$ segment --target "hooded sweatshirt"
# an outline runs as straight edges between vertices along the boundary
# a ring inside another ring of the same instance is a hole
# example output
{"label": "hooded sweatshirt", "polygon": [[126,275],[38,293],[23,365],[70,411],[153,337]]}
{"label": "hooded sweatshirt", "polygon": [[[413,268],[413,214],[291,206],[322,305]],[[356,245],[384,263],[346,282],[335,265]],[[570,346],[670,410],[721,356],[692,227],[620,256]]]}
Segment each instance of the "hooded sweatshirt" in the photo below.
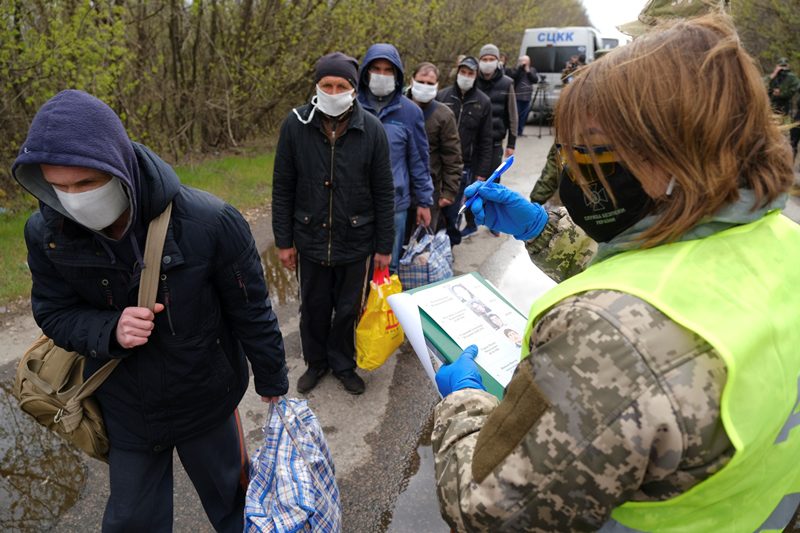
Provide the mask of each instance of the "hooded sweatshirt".
{"label": "hooded sweatshirt", "polygon": [[[282,338],[267,293],[260,259],[247,223],[236,210],[208,193],[182,186],[173,169],[147,148],[130,140],[119,118],[106,104],[84,92],[69,90],[52,97],[37,114],[11,171],[19,183],[40,200],[40,211],[32,215],[24,228],[33,283],[30,303],[38,325],[60,347],[86,355],[85,377],[114,357],[123,360],[94,395],[100,404],[112,448],[159,451],[203,433],[225,421],[237,406],[249,382],[247,358],[254,370],[256,391],[263,396],[284,395],[288,387]],[[39,168],[43,164],[92,168],[120,178],[128,197],[131,212],[126,230],[118,241],[80,225],[67,213]],[[157,300],[166,308],[155,316],[154,328],[146,344],[128,350],[116,342],[116,326],[125,307],[136,306],[146,226],[172,202],[173,209],[162,255]]]}
{"label": "hooded sweatshirt", "polygon": [[[404,210],[410,206],[412,190],[416,200],[416,205],[426,207],[433,205],[433,186],[429,170],[429,149],[423,114],[420,108],[402,93],[404,79],[403,66],[397,49],[391,44],[380,43],[370,47],[364,57],[360,68],[358,101],[366,110],[378,117],[385,129],[389,141],[391,162],[395,193],[395,211]],[[383,98],[378,98],[370,92],[368,65],[376,59],[386,59],[395,67],[395,91]]]}

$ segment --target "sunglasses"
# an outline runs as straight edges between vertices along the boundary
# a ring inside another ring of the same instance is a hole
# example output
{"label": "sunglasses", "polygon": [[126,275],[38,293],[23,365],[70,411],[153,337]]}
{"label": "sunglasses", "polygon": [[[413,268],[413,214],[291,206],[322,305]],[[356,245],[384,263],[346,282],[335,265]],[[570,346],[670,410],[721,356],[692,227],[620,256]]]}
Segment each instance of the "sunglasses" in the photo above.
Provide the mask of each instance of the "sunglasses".
{"label": "sunglasses", "polygon": [[[562,168],[568,167],[569,160],[568,155],[570,151],[582,175],[590,182],[597,180],[597,175],[594,163],[596,161],[604,177],[608,177],[615,173],[618,159],[612,147],[607,145],[588,146],[582,145],[576,145],[568,146],[557,143],[556,147],[559,153],[559,157]],[[568,172],[569,178],[574,180],[571,172]]]}

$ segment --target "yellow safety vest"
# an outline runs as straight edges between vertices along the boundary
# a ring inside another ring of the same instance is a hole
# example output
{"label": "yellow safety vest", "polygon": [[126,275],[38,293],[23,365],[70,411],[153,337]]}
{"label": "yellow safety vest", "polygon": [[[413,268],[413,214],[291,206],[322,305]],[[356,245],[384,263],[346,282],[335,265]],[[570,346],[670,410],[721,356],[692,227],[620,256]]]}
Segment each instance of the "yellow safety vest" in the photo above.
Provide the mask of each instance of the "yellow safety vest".
{"label": "yellow safety vest", "polygon": [[705,238],[621,253],[593,266],[553,288],[532,305],[523,345],[523,358],[527,356],[532,326],[546,311],[565,298],[588,290],[605,289],[629,293],[653,305],[675,322],[703,337],[720,354],[727,366],[728,377],[721,399],[721,415],[725,430],[736,451],[730,462],[721,470],[684,493],[663,502],[626,502],[611,513],[617,526],[600,531],[750,532],[784,529],[800,501],[800,428],[800,371],[800,227],[775,210],[757,221],[729,229]]}

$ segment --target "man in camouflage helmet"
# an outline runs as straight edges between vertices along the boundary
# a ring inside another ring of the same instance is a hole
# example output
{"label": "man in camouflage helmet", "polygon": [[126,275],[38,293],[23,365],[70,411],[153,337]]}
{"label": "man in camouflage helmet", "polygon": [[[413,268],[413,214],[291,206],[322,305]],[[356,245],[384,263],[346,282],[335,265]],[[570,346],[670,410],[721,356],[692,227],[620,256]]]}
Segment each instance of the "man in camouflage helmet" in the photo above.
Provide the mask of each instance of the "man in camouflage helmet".
{"label": "man in camouflage helmet", "polygon": [[728,10],[731,0],[649,0],[635,21],[628,22],[618,27],[621,32],[635,37],[644,33],[658,24],[667,20],[696,17],[715,10]]}

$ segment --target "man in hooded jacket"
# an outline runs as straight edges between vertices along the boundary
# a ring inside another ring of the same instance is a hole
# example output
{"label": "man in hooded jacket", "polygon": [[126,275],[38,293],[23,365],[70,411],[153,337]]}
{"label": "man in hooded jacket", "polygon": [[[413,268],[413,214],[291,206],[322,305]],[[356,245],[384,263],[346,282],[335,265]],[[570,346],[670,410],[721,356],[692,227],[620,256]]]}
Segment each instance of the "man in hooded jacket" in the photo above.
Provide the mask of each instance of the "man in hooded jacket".
{"label": "man in hooded jacket", "polygon": [[378,117],[385,129],[389,142],[395,197],[394,223],[395,227],[395,237],[390,266],[392,272],[396,272],[405,235],[406,213],[410,205],[411,195],[415,195],[417,208],[417,223],[429,227],[431,220],[430,208],[433,204],[433,186],[429,168],[429,148],[422,110],[401,92],[404,84],[403,64],[396,48],[390,44],[381,43],[370,46],[362,61],[359,76],[360,91],[357,99],[364,109]]}
{"label": "man in hooded jacket", "polygon": [[[103,531],[170,531],[172,527],[172,459],[175,448],[214,528],[218,531],[242,531],[247,459],[236,408],[249,383],[247,359],[253,368],[256,392],[267,402],[287,393],[288,383],[282,337],[268,295],[259,255],[248,225],[236,209],[208,193],[182,186],[173,169],[146,147],[130,140],[120,119],[108,105],[86,93],[69,89],[54,96],[39,109],[12,169],[16,181],[39,200],[40,210],[32,215],[24,228],[32,280],[31,305],[37,324],[60,347],[86,355],[85,377],[113,358],[123,360],[94,395],[101,407],[110,443],[109,459],[110,493],[103,520]],[[160,264],[160,280],[155,310],[138,307],[137,296],[148,224],[172,202],[172,212]]]}

